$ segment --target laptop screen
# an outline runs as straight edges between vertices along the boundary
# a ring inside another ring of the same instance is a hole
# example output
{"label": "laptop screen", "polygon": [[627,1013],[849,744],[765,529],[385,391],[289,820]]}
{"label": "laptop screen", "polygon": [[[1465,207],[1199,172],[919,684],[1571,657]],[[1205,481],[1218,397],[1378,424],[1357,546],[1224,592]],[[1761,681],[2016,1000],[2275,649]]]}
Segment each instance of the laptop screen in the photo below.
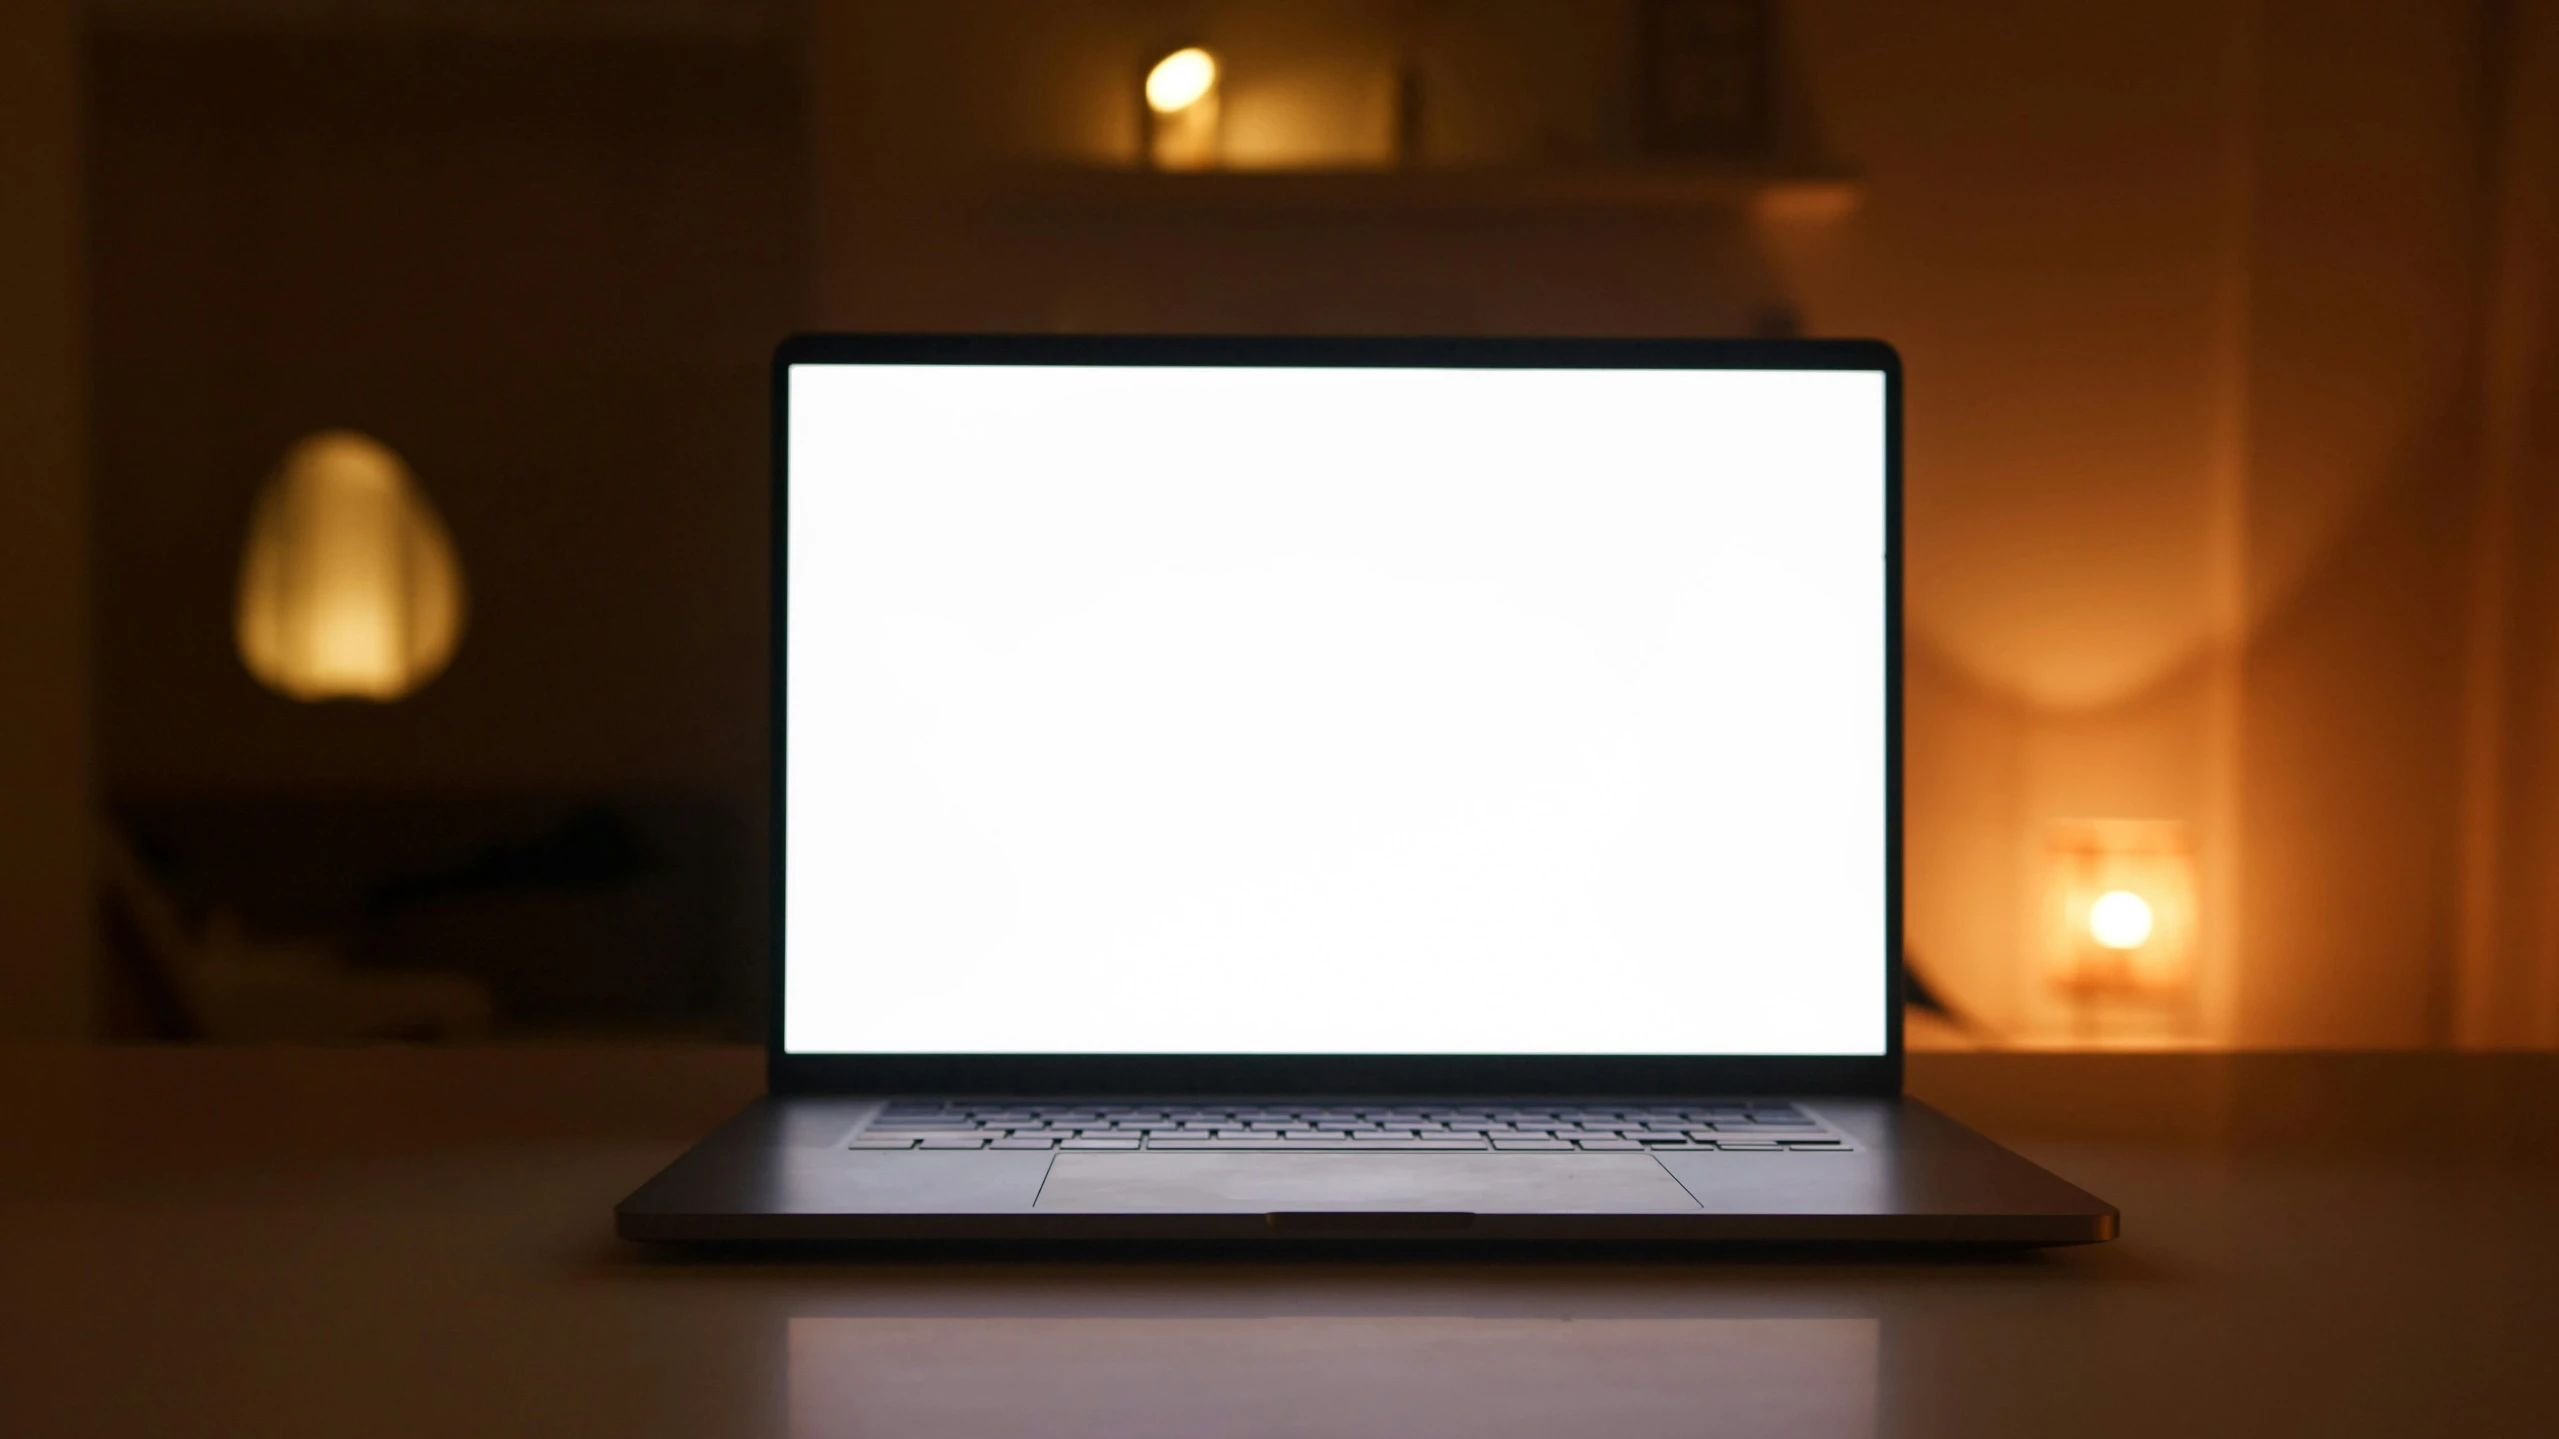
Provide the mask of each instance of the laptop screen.
{"label": "laptop screen", "polygon": [[806,363],[788,369],[783,1047],[799,1054],[1879,1055],[1887,1050],[1887,382],[1881,370],[1422,368]]}

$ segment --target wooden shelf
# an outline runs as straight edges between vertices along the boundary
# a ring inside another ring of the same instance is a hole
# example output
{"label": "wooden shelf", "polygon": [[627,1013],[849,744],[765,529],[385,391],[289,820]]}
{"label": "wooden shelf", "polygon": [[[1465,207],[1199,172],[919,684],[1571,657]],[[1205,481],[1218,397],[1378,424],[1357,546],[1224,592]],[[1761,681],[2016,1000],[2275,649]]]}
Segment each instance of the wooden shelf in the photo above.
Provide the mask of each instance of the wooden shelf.
{"label": "wooden shelf", "polygon": [[1412,214],[1565,214],[1595,212],[1690,212],[1768,208],[1813,215],[1842,213],[1855,206],[1861,189],[1855,175],[1840,169],[1651,164],[1591,167],[1165,171],[1118,167],[1060,165],[1005,171],[985,186],[991,200],[1006,209],[1108,212],[1155,217],[1186,214],[1259,213],[1389,218]]}

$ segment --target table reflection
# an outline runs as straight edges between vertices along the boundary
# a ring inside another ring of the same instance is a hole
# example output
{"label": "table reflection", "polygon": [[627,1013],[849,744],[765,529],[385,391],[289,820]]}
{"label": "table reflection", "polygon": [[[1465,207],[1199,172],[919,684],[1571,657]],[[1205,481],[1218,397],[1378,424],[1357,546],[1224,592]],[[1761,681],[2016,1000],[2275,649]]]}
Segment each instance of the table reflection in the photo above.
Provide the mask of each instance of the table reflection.
{"label": "table reflection", "polygon": [[789,1324],[789,1425],[795,1439],[831,1436],[1105,1435],[1295,1435],[1349,1433],[1470,1436],[1653,1433],[1872,1439],[1876,1432],[1879,1325],[1875,1319],[1601,1319],[1269,1317],[1193,1319],[796,1317]]}

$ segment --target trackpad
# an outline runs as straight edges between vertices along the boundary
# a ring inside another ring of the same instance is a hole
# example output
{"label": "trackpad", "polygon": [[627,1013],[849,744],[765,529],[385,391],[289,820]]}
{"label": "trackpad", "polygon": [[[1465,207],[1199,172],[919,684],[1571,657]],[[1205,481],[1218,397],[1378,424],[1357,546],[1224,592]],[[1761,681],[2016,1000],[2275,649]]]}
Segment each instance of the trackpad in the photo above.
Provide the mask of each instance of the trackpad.
{"label": "trackpad", "polygon": [[1120,1213],[1252,1213],[1327,1211],[1472,1213],[1695,1212],[1700,1206],[1652,1157],[1639,1153],[1439,1153],[1435,1154],[1279,1153],[1136,1153],[1058,1152],[1035,1204],[1036,1209]]}

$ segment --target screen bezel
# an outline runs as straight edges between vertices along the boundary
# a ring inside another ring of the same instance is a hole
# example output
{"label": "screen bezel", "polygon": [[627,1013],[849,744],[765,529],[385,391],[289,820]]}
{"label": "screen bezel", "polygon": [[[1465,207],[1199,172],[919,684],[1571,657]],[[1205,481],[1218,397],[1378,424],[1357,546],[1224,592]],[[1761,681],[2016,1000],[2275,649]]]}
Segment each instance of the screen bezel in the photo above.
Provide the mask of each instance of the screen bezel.
{"label": "screen bezel", "polygon": [[[776,347],[772,368],[769,828],[770,1016],[767,1041],[769,1087],[775,1092],[910,1092],[1036,1094],[1507,1094],[1899,1093],[1903,1071],[1902,975],[1903,911],[1902,381],[1899,355],[1883,341],[1860,340],[1514,339],[816,334],[795,336]],[[783,1045],[787,984],[785,907],[790,369],[796,364],[1853,370],[1880,372],[1885,378],[1886,636],[1886,931],[1877,962],[1883,967],[1886,1047],[1881,1055],[1627,1055],[923,1054],[789,1053]]]}

